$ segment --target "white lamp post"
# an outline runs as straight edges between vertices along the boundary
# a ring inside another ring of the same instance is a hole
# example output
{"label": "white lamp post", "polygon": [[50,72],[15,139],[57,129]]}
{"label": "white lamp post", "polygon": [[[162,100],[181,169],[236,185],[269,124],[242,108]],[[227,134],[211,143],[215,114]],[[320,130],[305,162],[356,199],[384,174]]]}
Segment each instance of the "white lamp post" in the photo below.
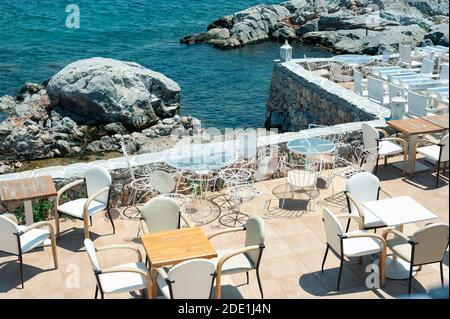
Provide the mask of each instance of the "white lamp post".
{"label": "white lamp post", "polygon": [[292,48],[289,44],[287,40],[286,40],[284,45],[280,47],[280,59],[282,63],[290,61],[292,58]]}

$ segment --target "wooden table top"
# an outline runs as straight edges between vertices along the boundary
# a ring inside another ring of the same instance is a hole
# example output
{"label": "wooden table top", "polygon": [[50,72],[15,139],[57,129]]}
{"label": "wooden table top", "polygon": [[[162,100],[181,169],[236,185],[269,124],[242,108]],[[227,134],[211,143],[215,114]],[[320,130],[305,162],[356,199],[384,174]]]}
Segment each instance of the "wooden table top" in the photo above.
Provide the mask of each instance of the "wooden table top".
{"label": "wooden table top", "polygon": [[413,135],[431,133],[439,132],[444,130],[442,127],[421,118],[413,118],[409,119],[393,120],[385,122],[396,130],[404,133],[407,135]]}
{"label": "wooden table top", "polygon": [[217,257],[217,253],[203,231],[200,227],[194,227],[192,228],[185,228],[142,235],[141,239],[151,265],[151,267],[156,268],[169,265],[174,265],[187,260],[197,258],[204,258],[209,259]]}
{"label": "wooden table top", "polygon": [[0,200],[5,201],[21,201],[32,200],[42,198],[53,197],[57,195],[57,191],[50,175],[30,178],[9,180],[0,182]]}
{"label": "wooden table top", "polygon": [[439,115],[429,116],[423,117],[423,119],[436,125],[441,127],[445,129],[449,129],[449,116],[448,114],[446,115]]}

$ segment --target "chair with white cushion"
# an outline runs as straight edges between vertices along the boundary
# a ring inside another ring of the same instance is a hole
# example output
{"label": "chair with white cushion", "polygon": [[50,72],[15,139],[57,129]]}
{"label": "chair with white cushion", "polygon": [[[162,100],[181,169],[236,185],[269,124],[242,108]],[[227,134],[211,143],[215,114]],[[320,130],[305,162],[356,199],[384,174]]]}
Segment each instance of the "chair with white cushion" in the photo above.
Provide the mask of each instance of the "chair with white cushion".
{"label": "chair with white cushion", "polygon": [[415,163],[417,154],[418,153],[436,162],[436,188],[438,185],[441,167],[441,163],[447,163],[448,166],[449,159],[450,145],[449,138],[449,134],[447,134],[437,143],[424,139],[417,141],[414,147],[414,155],[412,163],[411,176],[413,176]]}
{"label": "chair with white cushion", "polygon": [[[92,225],[92,216],[98,213],[106,210],[113,228],[113,233],[115,233],[115,228],[113,220],[110,213],[109,204],[110,196],[112,185],[112,179],[108,171],[102,167],[94,167],[86,171],[84,179],[77,180],[62,187],[57,193],[55,208],[56,236],[59,236],[60,231],[59,220],[60,215],[64,214],[84,221],[84,237],[89,239],[89,220]],[[86,183],[87,198],[81,198],[70,201],[63,204],[59,204],[61,196],[68,190],[83,183]]]}
{"label": "chair with white cushion", "polygon": [[399,44],[399,65],[401,66],[405,66],[409,68],[413,68],[422,66],[420,62],[416,61],[412,58],[411,46],[407,45]]}
{"label": "chair with white cushion", "polygon": [[327,245],[324,257],[322,263],[321,271],[323,272],[325,263],[329,250],[330,250],[340,259],[340,263],[337,286],[337,291],[339,290],[343,265],[345,257],[350,258],[367,256],[374,254],[379,254],[379,268],[380,284],[384,286],[385,278],[386,250],[386,242],[381,236],[369,233],[367,231],[359,230],[345,232],[340,220],[351,218],[358,222],[362,227],[363,221],[359,216],[344,214],[336,215],[326,208],[323,211],[323,219],[327,241]]}
{"label": "chair with white cushion", "polygon": [[157,284],[163,295],[167,299],[210,299],[215,277],[215,264],[213,261],[206,259],[193,259],[185,261],[174,266],[167,271],[163,268],[156,269],[157,274],[156,279]]}
{"label": "chair with white cushion", "polygon": [[[383,234],[384,239],[385,239],[390,250],[396,255],[410,264],[409,274],[408,293],[409,295],[411,292],[412,276],[413,275],[414,267],[434,263],[440,263],[440,269],[441,285],[444,286],[443,260],[449,244],[449,224],[437,223],[439,224],[429,224],[422,228],[414,232],[411,236],[407,236],[403,233],[397,230],[391,229],[386,230]],[[389,235],[393,235],[393,239],[387,239]]]}
{"label": "chair with white cushion", "polygon": [[[349,214],[360,217],[363,221],[363,225],[366,230],[386,227],[386,225],[377,217],[362,205],[365,202],[379,200],[380,191],[389,197],[393,197],[385,189],[381,188],[379,179],[373,174],[366,172],[362,172],[353,176],[347,181],[345,193],[347,200],[347,206]],[[350,219],[347,227],[347,231],[350,223]]]}
{"label": "chair with white cushion", "polygon": [[[117,245],[109,245],[100,247],[96,247],[90,239],[85,239],[84,243],[96,280],[96,284],[95,298],[96,300],[99,292],[102,300],[105,294],[109,294],[124,293],[139,290],[144,298],[144,291],[149,292],[150,282],[147,266],[142,261],[142,256],[137,246],[121,244]],[[98,260],[97,253],[99,251],[105,251],[108,250],[126,250],[135,252],[137,255],[137,262],[133,262],[121,264],[106,268],[102,268]]]}
{"label": "chair with white cushion", "polygon": [[263,299],[263,292],[259,272],[259,268],[263,251],[265,247],[264,243],[265,239],[265,233],[264,220],[258,216],[252,216],[248,218],[245,226],[243,227],[232,228],[218,231],[209,235],[208,234],[208,239],[227,233],[239,231],[245,231],[245,246],[239,249],[221,250],[217,251],[218,257],[212,260],[216,265],[216,299],[220,299],[221,291],[221,276],[245,272],[247,277],[247,285],[249,282],[249,272],[255,269],[261,297]]}
{"label": "chair with white cushion", "polygon": [[23,272],[23,254],[37,248],[51,245],[53,256],[55,269],[59,268],[58,267],[57,252],[56,247],[54,230],[52,224],[49,222],[44,221],[31,224],[27,226],[18,225],[17,220],[14,215],[8,214],[0,215],[0,251],[9,254],[18,256],[20,267],[20,277],[22,288],[24,287]]}
{"label": "chair with white cushion", "polygon": [[[378,157],[384,157],[385,167],[387,164],[387,160],[388,156],[398,155],[403,154],[403,176],[407,175],[406,174],[406,165],[407,161],[408,147],[407,143],[404,139],[396,137],[386,137],[380,139],[379,133],[381,133],[385,136],[388,134],[383,130],[377,129],[369,124],[363,122],[362,127],[364,148],[368,150],[378,149]],[[377,159],[375,170],[376,175],[378,171],[378,161]]]}
{"label": "chair with white cushion", "polygon": [[384,81],[381,79],[374,78],[369,76],[368,79],[368,98],[382,105],[384,104]]}
{"label": "chair with white cushion", "polygon": [[181,226],[181,218],[185,222],[188,227],[191,227],[190,223],[184,214],[181,212],[179,204],[172,198],[162,196],[150,199],[143,207],[140,211],[141,217],[140,222],[140,226],[144,234],[163,231],[179,229]]}

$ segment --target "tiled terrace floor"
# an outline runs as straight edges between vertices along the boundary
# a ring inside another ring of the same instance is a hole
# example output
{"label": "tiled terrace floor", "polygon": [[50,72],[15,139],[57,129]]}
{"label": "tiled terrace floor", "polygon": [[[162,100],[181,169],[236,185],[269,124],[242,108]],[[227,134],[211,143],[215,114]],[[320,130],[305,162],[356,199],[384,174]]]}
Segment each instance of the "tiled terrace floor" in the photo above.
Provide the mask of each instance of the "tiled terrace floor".
{"label": "tiled terrace floor", "polygon": [[[380,289],[368,289],[365,285],[366,274],[365,267],[371,262],[367,257],[361,266],[356,259],[345,263],[340,292],[335,291],[338,269],[338,259],[330,253],[327,260],[325,273],[321,273],[320,268],[325,248],[325,234],[321,220],[322,208],[327,207],[336,212],[344,212],[345,206],[325,200],[331,195],[331,189],[321,189],[316,210],[311,212],[289,212],[274,208],[278,202],[272,200],[272,209],[267,212],[266,207],[267,201],[272,198],[271,189],[284,183],[283,179],[264,182],[264,195],[241,206],[242,210],[249,214],[259,214],[266,220],[266,249],[263,255],[261,265],[261,275],[265,298],[392,298],[405,296],[407,289],[407,280],[386,280],[386,285]],[[81,222],[66,221],[62,225],[62,230],[68,230],[57,240],[60,266],[58,270],[54,270],[50,247],[29,253],[24,256],[25,289],[21,289],[19,282],[19,264],[14,257],[0,255],[0,298],[94,298],[95,279],[83,246]],[[399,171],[391,167],[380,167],[379,175],[383,186],[395,196],[409,195],[439,216],[438,221],[448,223],[449,218],[448,185],[448,173],[446,173],[438,188],[434,188],[434,175],[428,172],[418,174],[412,178],[402,178]],[[141,246],[136,238],[138,222],[124,217],[117,211],[114,215],[116,226],[116,235],[111,235],[111,226],[102,215],[95,216],[91,236],[97,246],[119,243],[130,243]],[[245,285],[245,273],[224,278],[223,297],[252,298],[260,297],[255,275],[253,271],[250,275],[250,285]],[[440,285],[438,264],[425,266],[413,279],[413,293],[422,293]],[[243,245],[243,234],[233,233],[212,240],[216,248],[233,248]],[[104,254],[100,261],[104,266],[129,261],[135,256],[126,254]],[[209,224],[204,226],[206,233],[222,227],[216,218]],[[337,177],[334,181],[337,192],[343,189],[346,181]],[[107,298],[139,298],[139,295],[121,294],[105,296]],[[448,251],[444,261],[445,281],[448,286]]]}

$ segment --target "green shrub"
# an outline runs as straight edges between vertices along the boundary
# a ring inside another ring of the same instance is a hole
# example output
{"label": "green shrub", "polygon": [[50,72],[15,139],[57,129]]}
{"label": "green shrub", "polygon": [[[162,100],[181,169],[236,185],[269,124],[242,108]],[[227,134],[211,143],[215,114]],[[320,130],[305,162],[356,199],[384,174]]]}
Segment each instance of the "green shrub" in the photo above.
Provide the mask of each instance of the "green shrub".
{"label": "green shrub", "polygon": [[[47,199],[38,199],[40,200],[35,200],[32,205],[34,222],[44,221],[50,219],[53,208],[53,203]],[[23,205],[20,205],[13,213],[15,214],[18,220],[19,224],[25,224],[25,216],[24,209]]]}

